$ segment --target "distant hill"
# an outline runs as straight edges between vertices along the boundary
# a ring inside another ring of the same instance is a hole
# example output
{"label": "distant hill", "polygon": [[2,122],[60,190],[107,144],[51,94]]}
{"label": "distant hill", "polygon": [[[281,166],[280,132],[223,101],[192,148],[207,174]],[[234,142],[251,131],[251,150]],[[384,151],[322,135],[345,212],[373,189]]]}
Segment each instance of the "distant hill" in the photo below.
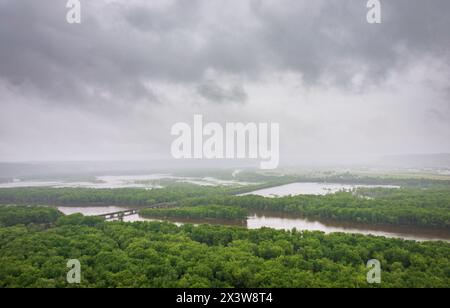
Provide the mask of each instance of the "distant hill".
{"label": "distant hill", "polygon": [[413,168],[450,168],[450,154],[445,153],[441,154],[420,154],[398,155],[383,156],[378,162],[379,165],[392,167]]}

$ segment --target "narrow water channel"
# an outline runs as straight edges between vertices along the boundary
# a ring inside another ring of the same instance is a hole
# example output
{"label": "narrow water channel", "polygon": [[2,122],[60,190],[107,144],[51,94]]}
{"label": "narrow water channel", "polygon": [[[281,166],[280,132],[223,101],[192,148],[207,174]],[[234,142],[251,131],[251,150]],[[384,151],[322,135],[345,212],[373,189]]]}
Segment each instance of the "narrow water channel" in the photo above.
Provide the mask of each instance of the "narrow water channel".
{"label": "narrow water channel", "polygon": [[[263,211],[255,212],[251,212],[247,220],[213,220],[191,219],[183,219],[179,218],[166,220],[180,225],[185,223],[198,224],[211,224],[237,226],[246,227],[250,229],[258,229],[264,227],[283,230],[290,230],[295,229],[299,230],[320,231],[327,233],[332,233],[336,232],[383,236],[393,238],[400,238],[409,240],[424,241],[435,241],[440,240],[450,242],[450,233],[446,230],[405,226],[376,225],[347,222],[332,221],[309,219],[293,215]],[[80,213],[87,216],[99,215],[109,213],[125,210],[128,208],[115,206],[99,207],[57,207],[60,211],[67,215],[75,213]],[[156,221],[159,219],[145,219],[136,214],[130,216],[124,217],[124,221],[130,222],[141,221]]]}

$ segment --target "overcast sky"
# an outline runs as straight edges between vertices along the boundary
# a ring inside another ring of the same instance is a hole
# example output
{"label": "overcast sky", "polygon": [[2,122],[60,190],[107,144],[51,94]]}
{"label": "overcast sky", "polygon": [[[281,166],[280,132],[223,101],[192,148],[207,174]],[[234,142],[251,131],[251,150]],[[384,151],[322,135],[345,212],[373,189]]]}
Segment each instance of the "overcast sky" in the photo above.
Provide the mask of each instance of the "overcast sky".
{"label": "overcast sky", "polygon": [[368,24],[366,20],[366,0],[150,0],[82,0],[82,24],[67,24],[65,0],[0,0],[0,161],[47,160],[125,160],[170,157],[171,126],[178,121],[191,122],[195,113],[203,114],[206,121],[252,122],[271,121],[280,123],[282,163],[292,162],[357,160],[387,154],[450,152],[450,0],[382,0],[382,25]]}

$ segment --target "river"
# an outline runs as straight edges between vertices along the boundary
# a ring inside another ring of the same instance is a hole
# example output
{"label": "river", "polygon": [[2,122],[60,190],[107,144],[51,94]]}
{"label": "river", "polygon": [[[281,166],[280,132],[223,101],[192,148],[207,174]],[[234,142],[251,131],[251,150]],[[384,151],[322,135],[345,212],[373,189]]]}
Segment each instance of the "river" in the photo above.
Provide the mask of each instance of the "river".
{"label": "river", "polygon": [[[336,232],[371,235],[419,241],[435,241],[440,240],[450,242],[450,235],[448,231],[428,228],[420,228],[408,226],[398,226],[363,224],[357,223],[309,219],[293,215],[262,211],[252,211],[246,221],[236,220],[237,221],[224,220],[203,220],[181,219],[169,219],[167,220],[178,225],[187,223],[196,224],[202,224],[206,223],[211,224],[237,226],[246,227],[250,229],[257,229],[265,227],[282,230],[291,230],[295,228],[298,230],[321,231],[327,233],[332,233]],[[61,206],[57,208],[66,215],[78,213],[88,216],[98,215],[126,210],[130,208],[124,207],[111,206],[103,207],[94,207],[90,206],[82,207],[67,207]],[[128,222],[145,221],[159,221],[155,219],[150,219],[142,218],[138,214],[124,217],[124,221]]]}

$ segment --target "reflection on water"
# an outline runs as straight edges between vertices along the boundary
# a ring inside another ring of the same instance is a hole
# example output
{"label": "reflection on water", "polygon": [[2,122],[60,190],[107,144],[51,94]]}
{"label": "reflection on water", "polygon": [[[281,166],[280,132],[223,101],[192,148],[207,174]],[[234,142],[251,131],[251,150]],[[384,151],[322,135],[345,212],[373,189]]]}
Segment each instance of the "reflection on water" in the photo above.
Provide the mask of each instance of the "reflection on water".
{"label": "reflection on water", "polygon": [[[250,229],[257,229],[265,227],[282,230],[290,230],[295,229],[299,230],[320,231],[327,233],[332,233],[336,232],[383,236],[391,238],[399,238],[420,241],[441,240],[450,242],[450,232],[447,230],[424,228],[419,228],[407,226],[398,226],[380,225],[364,224],[348,222],[341,222],[322,220],[315,220],[299,217],[295,215],[283,214],[264,211],[252,212],[246,221],[238,220],[215,220],[187,219],[177,218],[164,220],[180,225],[187,223],[194,224],[203,224],[222,225],[246,227]],[[89,207],[58,207],[59,210],[65,214],[81,213],[87,216],[91,216],[105,214],[125,210],[130,208],[112,206],[104,207]],[[151,219],[143,218],[137,214],[124,217],[123,220],[127,222],[146,221],[161,221],[161,219]]]}
{"label": "reflection on water", "polygon": [[272,187],[254,191],[247,193],[241,195],[257,195],[265,197],[282,197],[292,195],[292,196],[299,195],[324,195],[344,190],[349,191],[355,188],[362,187],[373,188],[377,187],[394,188],[399,188],[399,186],[379,185],[356,185],[344,184],[322,183],[312,183],[303,182],[301,183],[294,183]]}
{"label": "reflection on water", "polygon": [[72,215],[70,214],[80,213],[86,216],[93,216],[100,215],[117,212],[123,211],[129,209],[127,208],[115,206],[96,206],[98,207],[87,206],[73,207],[61,206],[57,208],[61,212],[66,215]]}
{"label": "reflection on water", "polygon": [[138,214],[127,216],[122,219],[126,222],[145,221],[166,221],[171,222],[177,225],[188,224],[200,225],[202,224],[221,225],[232,226],[243,227],[247,227],[247,220],[233,220],[211,219],[201,219],[179,218],[173,218],[157,219],[143,218]]}
{"label": "reflection on water", "polygon": [[269,212],[254,212],[248,219],[247,223],[249,229],[257,229],[263,227],[268,227],[276,229],[292,230],[294,227],[298,230],[321,231],[327,233],[332,233],[336,232],[362,234],[406,239],[419,241],[438,240],[450,241],[450,232],[445,230],[428,228],[420,228],[408,226],[400,226],[380,225],[333,221],[327,220],[315,220],[299,217],[295,215],[284,214]]}

